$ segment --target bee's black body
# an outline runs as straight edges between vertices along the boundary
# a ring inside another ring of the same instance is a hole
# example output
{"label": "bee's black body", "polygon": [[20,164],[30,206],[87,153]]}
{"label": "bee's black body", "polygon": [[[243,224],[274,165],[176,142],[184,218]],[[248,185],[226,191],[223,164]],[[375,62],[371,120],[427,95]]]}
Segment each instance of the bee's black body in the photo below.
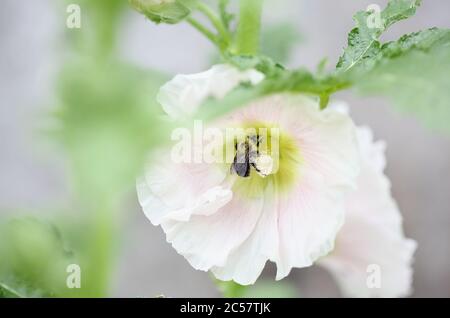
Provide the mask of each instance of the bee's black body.
{"label": "bee's black body", "polygon": [[251,166],[258,170],[254,163],[254,159],[258,155],[259,137],[255,136],[253,137],[247,137],[246,141],[235,145],[236,150],[236,154],[233,162],[230,169],[231,173],[235,173],[239,176],[245,178],[250,176]]}

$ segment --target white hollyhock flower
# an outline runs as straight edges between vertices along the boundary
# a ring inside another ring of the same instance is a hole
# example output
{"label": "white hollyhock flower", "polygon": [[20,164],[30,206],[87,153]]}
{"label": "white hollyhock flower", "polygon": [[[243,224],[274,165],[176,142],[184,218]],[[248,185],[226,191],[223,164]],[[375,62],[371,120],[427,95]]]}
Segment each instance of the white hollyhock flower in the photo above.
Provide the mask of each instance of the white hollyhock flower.
{"label": "white hollyhock flower", "polygon": [[390,183],[383,171],[385,167],[384,143],[380,141],[374,142],[370,128],[357,128],[357,134],[361,157],[361,173],[358,179],[357,191],[351,193],[346,200],[346,210],[345,223],[337,236],[335,248],[329,255],[317,262],[331,272],[345,296],[354,297],[397,297],[406,296],[411,292],[412,276],[411,264],[416,245],[415,241],[405,238],[402,228],[402,218],[398,208],[390,193]]}
{"label": "white hollyhock flower", "polygon": [[[335,237],[342,225],[344,216],[343,198],[346,192],[354,186],[359,170],[359,159],[354,126],[348,115],[329,109],[321,111],[316,100],[305,96],[275,95],[254,101],[212,124],[222,128],[230,127],[279,128],[279,158],[258,157],[255,163],[261,170],[251,169],[249,177],[239,177],[228,164],[184,163],[174,164],[167,153],[156,156],[160,161],[153,161],[137,182],[138,197],[144,212],[154,225],[161,225],[166,234],[168,242],[197,269],[212,272],[220,280],[233,280],[243,285],[254,283],[262,271],[267,260],[277,263],[277,280],[285,277],[293,267],[309,266],[320,257],[329,253],[333,248]],[[162,87],[158,99],[169,116],[177,120],[194,113],[205,98],[212,95],[219,99],[241,82],[250,82],[255,84],[263,79],[263,75],[253,69],[243,72],[229,65],[217,65],[205,72],[192,75],[179,75]]]}

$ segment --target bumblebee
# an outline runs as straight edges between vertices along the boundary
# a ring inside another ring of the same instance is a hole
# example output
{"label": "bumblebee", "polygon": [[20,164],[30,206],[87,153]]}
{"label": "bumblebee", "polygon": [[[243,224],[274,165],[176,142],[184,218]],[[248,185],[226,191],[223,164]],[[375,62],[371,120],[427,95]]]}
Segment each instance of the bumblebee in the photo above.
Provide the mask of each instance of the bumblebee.
{"label": "bumblebee", "polygon": [[260,176],[265,177],[270,174],[273,165],[272,158],[267,155],[259,153],[259,146],[261,139],[261,137],[257,135],[247,136],[243,142],[237,143],[235,145],[236,154],[230,169],[231,174],[236,174],[241,177],[245,178],[249,177],[251,172],[251,168],[254,168],[255,170]]}

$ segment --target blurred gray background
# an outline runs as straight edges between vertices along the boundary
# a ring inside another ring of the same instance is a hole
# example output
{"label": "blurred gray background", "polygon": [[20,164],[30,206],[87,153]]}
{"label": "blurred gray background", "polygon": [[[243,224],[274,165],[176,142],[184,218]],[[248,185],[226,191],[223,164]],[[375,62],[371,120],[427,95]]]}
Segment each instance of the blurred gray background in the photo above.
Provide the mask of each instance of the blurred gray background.
{"label": "blurred gray background", "polygon": [[[43,211],[64,205],[70,194],[64,160],[39,133],[39,129],[45,126],[46,112],[51,107],[53,78],[61,60],[61,41],[65,31],[65,7],[52,0],[0,0],[0,213],[20,213],[16,211]],[[351,104],[356,124],[366,124],[372,127],[377,138],[387,140],[388,173],[393,185],[393,191],[404,216],[405,229],[408,236],[419,242],[414,265],[414,297],[450,297],[450,138],[422,127],[415,119],[394,113],[386,101],[374,98],[359,98],[350,92],[337,96]],[[123,241],[114,282],[114,295],[126,297],[164,295],[171,297],[219,296],[208,275],[194,270],[166,242],[161,230],[151,225],[140,211],[133,195],[125,211]],[[333,66],[346,42],[347,32],[353,27],[352,14],[372,3],[384,6],[387,1],[323,0],[267,0],[264,19],[273,23],[277,21],[292,21],[302,34],[303,40],[296,48],[289,65],[314,68],[325,55]],[[139,65],[164,71],[170,74],[198,72],[207,69],[212,50],[211,45],[187,24],[172,26],[157,26],[145,20],[142,16],[130,11],[124,19],[120,36],[119,50],[124,58]],[[450,27],[450,0],[426,0],[414,18],[394,26],[384,39],[393,39],[402,34],[433,26]],[[293,271],[289,279],[301,297],[317,296],[321,297],[338,296],[339,292],[329,274],[317,267]],[[267,280],[273,278],[273,270],[269,265],[266,275]]]}

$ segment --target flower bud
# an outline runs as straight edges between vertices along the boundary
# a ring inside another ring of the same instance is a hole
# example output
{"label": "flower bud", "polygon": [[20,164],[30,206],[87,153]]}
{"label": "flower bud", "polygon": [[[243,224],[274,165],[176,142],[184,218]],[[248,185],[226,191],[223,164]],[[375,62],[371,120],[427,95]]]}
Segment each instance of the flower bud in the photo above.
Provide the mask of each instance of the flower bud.
{"label": "flower bud", "polygon": [[177,23],[181,21],[189,15],[191,11],[187,5],[188,1],[184,3],[178,0],[129,0],[129,1],[133,8],[146,16],[151,20],[156,23],[164,23],[173,24]]}

